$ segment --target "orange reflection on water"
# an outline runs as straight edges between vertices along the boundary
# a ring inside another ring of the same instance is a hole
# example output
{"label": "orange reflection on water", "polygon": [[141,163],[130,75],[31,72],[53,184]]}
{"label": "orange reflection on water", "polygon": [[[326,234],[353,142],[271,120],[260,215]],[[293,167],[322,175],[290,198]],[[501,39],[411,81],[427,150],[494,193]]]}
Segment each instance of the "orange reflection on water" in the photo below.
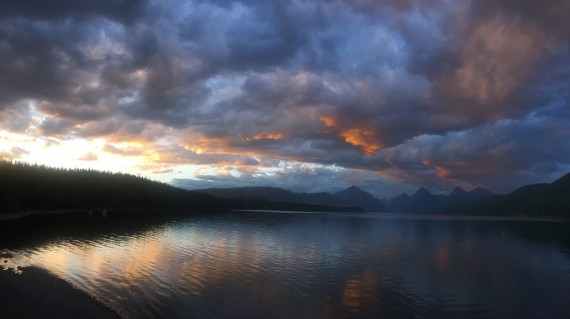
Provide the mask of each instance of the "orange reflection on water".
{"label": "orange reflection on water", "polygon": [[[288,285],[283,281],[283,277],[292,275],[279,269],[296,269],[303,276],[303,265],[318,259],[316,248],[309,245],[287,249],[282,244],[283,238],[223,229],[204,228],[197,226],[182,230],[152,231],[125,237],[110,236],[94,240],[64,242],[41,247],[29,255],[23,254],[17,265],[26,266],[31,265],[45,268],[94,296],[103,296],[112,303],[119,303],[135,294],[143,293],[152,296],[157,291],[179,295],[205,296],[221,289],[245,289],[248,302],[255,303],[257,299],[269,304],[297,294],[300,288]],[[365,272],[361,282],[348,282],[343,302],[354,308],[372,292],[376,276],[370,272]],[[298,284],[304,285],[303,277],[299,277]]]}
{"label": "orange reflection on water", "polygon": [[369,269],[365,269],[361,277],[350,279],[346,281],[344,289],[342,293],[341,302],[344,308],[350,311],[355,312],[362,310],[367,304],[377,298],[378,290],[378,278],[377,274]]}
{"label": "orange reflection on water", "polygon": [[132,245],[135,249],[129,251],[127,257],[123,258],[124,262],[122,269],[123,279],[129,282],[136,281],[153,274],[161,259],[168,259],[168,256],[163,255],[168,251],[163,243],[156,241],[147,241],[143,239],[134,239]]}
{"label": "orange reflection on water", "polygon": [[447,267],[449,263],[449,248],[447,247],[439,247],[436,252],[435,259],[437,269],[444,271]]}
{"label": "orange reflection on water", "polygon": [[41,255],[41,259],[50,264],[53,268],[64,270],[69,268],[69,264],[71,252],[60,247],[54,247],[43,250]]}

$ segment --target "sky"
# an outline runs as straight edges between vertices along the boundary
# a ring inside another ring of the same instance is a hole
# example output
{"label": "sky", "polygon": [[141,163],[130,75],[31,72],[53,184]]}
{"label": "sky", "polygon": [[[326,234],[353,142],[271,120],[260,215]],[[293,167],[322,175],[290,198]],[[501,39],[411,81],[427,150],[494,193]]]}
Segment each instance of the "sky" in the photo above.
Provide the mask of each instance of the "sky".
{"label": "sky", "polygon": [[0,4],[0,157],[58,167],[83,168],[132,173],[191,189],[209,187],[274,186],[302,192],[337,191],[355,184],[382,198],[425,187],[437,193],[449,192],[456,184],[468,190],[480,186],[502,194],[529,183],[550,182],[570,170],[570,0],[475,1],[461,0],[322,0],[307,1],[223,0],[172,1],[146,0],[3,0]]}

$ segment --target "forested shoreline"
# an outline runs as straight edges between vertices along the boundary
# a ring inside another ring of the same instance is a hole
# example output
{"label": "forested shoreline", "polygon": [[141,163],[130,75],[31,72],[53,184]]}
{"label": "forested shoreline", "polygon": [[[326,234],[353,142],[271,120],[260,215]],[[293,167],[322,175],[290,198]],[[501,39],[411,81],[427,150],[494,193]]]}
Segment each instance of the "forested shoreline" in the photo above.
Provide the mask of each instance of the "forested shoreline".
{"label": "forested shoreline", "polygon": [[40,165],[0,160],[0,213],[34,210],[76,209],[139,208],[198,208],[202,209],[217,208],[229,208],[228,203],[217,199],[211,196],[181,189],[146,178],[122,173],[102,172],[93,170],[56,168]]}

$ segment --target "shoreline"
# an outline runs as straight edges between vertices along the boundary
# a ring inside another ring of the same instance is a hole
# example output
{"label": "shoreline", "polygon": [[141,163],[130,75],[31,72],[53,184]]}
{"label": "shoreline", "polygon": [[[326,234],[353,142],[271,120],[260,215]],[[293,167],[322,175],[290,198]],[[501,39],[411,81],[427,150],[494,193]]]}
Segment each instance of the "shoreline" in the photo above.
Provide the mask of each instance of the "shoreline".
{"label": "shoreline", "polygon": [[0,300],[2,304],[0,311],[3,317],[10,318],[122,318],[117,312],[103,304],[91,296],[45,270],[37,267],[25,267],[16,269],[0,270]]}
{"label": "shoreline", "polygon": [[66,214],[73,215],[90,215],[101,216],[102,214],[106,214],[110,211],[116,214],[117,213],[126,214],[134,212],[143,211],[154,211],[161,210],[158,208],[147,208],[143,209],[139,208],[122,208],[100,209],[102,208],[90,209],[87,208],[83,209],[69,209],[47,210],[32,210],[16,212],[4,213],[0,213],[0,222],[9,221],[19,220],[27,217],[31,217],[49,215],[62,215]]}
{"label": "shoreline", "polygon": [[[408,218],[411,216],[426,218],[427,219],[435,219],[445,217],[461,220],[466,219],[476,219],[481,220],[488,219],[492,220],[519,221],[523,220],[527,221],[550,222],[569,222],[570,218],[563,216],[528,216],[522,215],[518,216],[481,214],[466,214],[424,213],[408,213],[378,212],[378,214],[383,214],[397,216],[404,218]],[[51,215],[92,215],[102,215],[102,211],[105,211],[104,215],[107,216],[107,209],[62,209],[60,210],[37,210],[7,213],[0,213],[0,223],[20,220],[24,218]],[[269,212],[292,213],[336,213],[338,212],[316,211],[300,211],[280,210],[258,209],[233,209],[232,212]],[[155,208],[144,209],[136,208],[129,208],[127,209],[116,208],[108,210],[114,213],[125,214],[142,211],[146,212],[151,211],[162,210]],[[370,213],[372,212],[339,212],[337,213],[357,214]]]}
{"label": "shoreline", "polygon": [[40,215],[57,214],[62,214],[65,212],[63,211],[49,211],[45,210],[47,211],[25,211],[21,212],[5,213],[0,214],[0,222],[4,221],[8,221],[20,219],[30,216]]}

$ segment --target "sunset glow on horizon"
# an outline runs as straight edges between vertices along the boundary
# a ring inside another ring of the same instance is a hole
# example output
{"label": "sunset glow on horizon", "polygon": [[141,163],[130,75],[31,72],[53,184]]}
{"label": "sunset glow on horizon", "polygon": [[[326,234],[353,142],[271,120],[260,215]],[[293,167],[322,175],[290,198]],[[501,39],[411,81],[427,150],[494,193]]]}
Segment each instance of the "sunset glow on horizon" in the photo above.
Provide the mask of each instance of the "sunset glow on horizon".
{"label": "sunset glow on horizon", "polygon": [[61,1],[24,3],[10,0],[0,3],[0,157],[57,167],[94,169],[140,175],[186,188],[257,186],[274,186],[299,191],[337,191],[355,184],[382,198],[424,186],[435,192],[447,192],[457,185],[469,189],[481,187],[504,193],[526,184],[551,181],[570,170],[570,2],[562,0],[534,1],[405,0],[269,1],[174,1],[136,0],[75,2]]}

